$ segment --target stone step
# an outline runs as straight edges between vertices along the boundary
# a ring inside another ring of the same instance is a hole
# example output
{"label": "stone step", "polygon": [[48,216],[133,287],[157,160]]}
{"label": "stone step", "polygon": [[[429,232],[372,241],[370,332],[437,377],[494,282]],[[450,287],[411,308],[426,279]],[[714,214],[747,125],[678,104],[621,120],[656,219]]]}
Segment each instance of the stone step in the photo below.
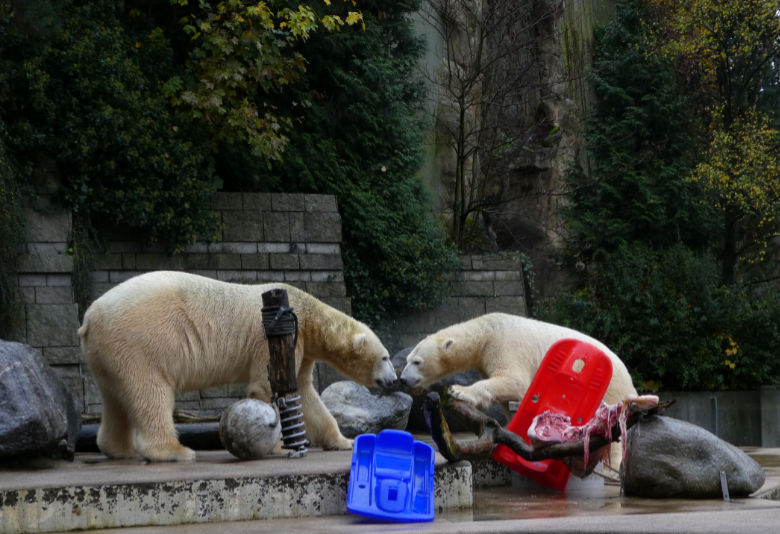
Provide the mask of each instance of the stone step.
{"label": "stone step", "polygon": [[[276,456],[254,461],[240,461],[224,451],[198,451],[196,461],[189,463],[155,463],[109,460],[101,454],[79,453],[73,462],[49,461],[32,465],[0,467],[0,533],[27,532],[31,533],[157,525],[169,525],[263,519],[306,518],[346,514],[347,487],[352,451],[324,451],[314,448],[303,458]],[[436,513],[472,506],[472,471],[469,462],[448,463],[437,453],[434,489]]]}

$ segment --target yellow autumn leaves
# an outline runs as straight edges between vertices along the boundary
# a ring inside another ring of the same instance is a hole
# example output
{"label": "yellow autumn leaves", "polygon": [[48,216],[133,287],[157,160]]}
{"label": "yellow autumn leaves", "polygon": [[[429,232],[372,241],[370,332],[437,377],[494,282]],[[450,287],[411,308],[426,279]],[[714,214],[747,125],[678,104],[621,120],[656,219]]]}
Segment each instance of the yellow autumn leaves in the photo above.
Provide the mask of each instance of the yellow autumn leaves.
{"label": "yellow autumn leaves", "polygon": [[759,259],[763,257],[772,235],[771,229],[777,215],[780,192],[780,134],[772,127],[766,115],[750,109],[732,121],[730,125],[724,125],[719,112],[713,119],[712,137],[707,153],[695,169],[691,179],[700,183],[711,192],[717,207],[722,210],[731,209],[753,217],[759,237]]}

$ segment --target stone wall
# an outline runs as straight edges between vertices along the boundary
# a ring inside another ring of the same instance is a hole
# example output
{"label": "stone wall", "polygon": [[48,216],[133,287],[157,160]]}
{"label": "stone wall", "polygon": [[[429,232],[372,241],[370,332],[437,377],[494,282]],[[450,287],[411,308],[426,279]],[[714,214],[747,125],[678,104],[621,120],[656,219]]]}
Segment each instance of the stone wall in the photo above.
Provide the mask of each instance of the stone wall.
{"label": "stone wall", "polygon": [[[146,248],[132,240],[115,240],[107,242],[105,251],[96,256],[91,274],[92,298],[96,298],[113,286],[135,275],[151,270],[182,270],[226,281],[245,283],[285,282],[301,288],[340,310],[350,314],[352,308],[345,289],[341,253],[341,222],[335,198],[329,195],[240,193],[219,193],[214,197],[212,208],[221,216],[221,240],[214,243],[195,243],[180,254],[170,255],[157,248]],[[100,396],[81,356],[77,331],[80,321],[73,293],[73,256],[69,254],[71,227],[71,213],[42,198],[27,213],[27,249],[17,265],[19,283],[24,301],[22,327],[14,339],[40,349],[47,360],[76,395],[85,413],[100,412]],[[181,394],[176,404],[180,410],[218,412],[244,393],[240,385]]]}
{"label": "stone wall", "polygon": [[518,315],[527,315],[526,298],[523,277],[522,261],[519,255],[510,253],[501,253],[489,255],[465,255],[460,258],[461,267],[452,280],[452,295],[442,304],[431,310],[413,313],[399,319],[399,334],[400,348],[410,347],[429,334],[445,327],[491,312],[503,312]]}
{"label": "stone wall", "polygon": [[[223,223],[220,242],[194,244],[181,254],[169,255],[158,249],[142,247],[137,241],[122,239],[109,241],[104,252],[96,256],[91,274],[92,298],[96,298],[113,286],[141,272],[163,269],[184,270],[221,280],[244,283],[285,282],[301,288],[349,315],[352,309],[345,289],[341,251],[341,221],[333,195],[218,193],[211,204]],[[73,258],[69,253],[72,215],[43,197],[27,213],[27,248],[17,266],[19,284],[23,298],[21,330],[11,339],[37,347],[74,394],[87,415],[100,412],[100,396],[81,356],[78,337],[79,313],[73,294]],[[408,315],[398,320],[398,342],[387,347],[393,352],[413,345],[428,334],[445,327],[493,311],[527,316],[522,264],[519,255],[507,254],[461,256],[461,269],[453,276],[451,297],[435,309]],[[678,399],[667,414],[696,424],[737,445],[780,446],[780,433],[776,411],[780,391],[776,385],[749,392],[661,393],[663,400]],[[217,414],[245,393],[241,384],[179,394],[177,409],[194,413]],[[318,364],[315,382],[320,390],[343,377],[325,364]]]}
{"label": "stone wall", "polygon": [[[108,240],[103,251],[95,256],[90,274],[92,299],[96,298],[115,285],[135,275],[152,270],[182,270],[226,281],[245,283],[286,282],[305,290],[349,315],[352,307],[345,288],[341,252],[341,222],[335,197],[326,195],[241,193],[218,193],[211,204],[221,219],[221,239],[213,243],[197,242],[180,254],[170,255],[158,248],[147,248],[128,236]],[[40,349],[45,358],[69,386],[87,415],[101,411],[100,395],[81,356],[77,331],[80,321],[73,288],[73,257],[69,252],[72,221],[70,213],[43,197],[27,213],[27,249],[18,263],[18,278],[24,302],[22,328],[13,339]],[[452,277],[452,297],[435,309],[406,316],[399,321],[397,342],[387,342],[391,352],[413,345],[424,336],[446,326],[494,311],[526,315],[526,308],[521,261],[517,255],[461,256],[461,270]],[[216,414],[245,393],[241,384],[179,394],[176,407],[181,411]],[[320,390],[343,377],[327,365],[318,363],[315,382]]]}

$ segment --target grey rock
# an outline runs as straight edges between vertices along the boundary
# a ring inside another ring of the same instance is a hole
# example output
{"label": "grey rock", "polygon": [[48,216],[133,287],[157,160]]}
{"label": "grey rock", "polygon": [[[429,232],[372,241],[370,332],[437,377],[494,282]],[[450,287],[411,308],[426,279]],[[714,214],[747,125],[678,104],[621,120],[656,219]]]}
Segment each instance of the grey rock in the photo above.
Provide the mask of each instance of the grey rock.
{"label": "grey rock", "polygon": [[[449,386],[454,384],[466,386],[483,379],[479,372],[475,370],[470,370],[446,377],[432,384],[424,391],[414,391],[412,396],[413,400],[408,422],[407,429],[412,432],[429,432],[423,413],[423,408],[427,391],[436,391],[442,394]],[[406,358],[414,347],[402,349],[390,359],[399,377],[406,364]],[[487,415],[498,421],[502,425],[506,425],[508,420],[502,408],[497,405],[485,411]],[[447,423],[451,431],[458,432],[466,431],[468,429],[456,419],[450,418]]]}
{"label": "grey rock", "polygon": [[368,388],[350,381],[339,381],[328,386],[321,394],[322,401],[337,421],[341,432],[347,437],[351,438],[364,433],[376,433],[386,428],[402,430],[406,428],[412,401],[411,397],[405,393],[397,391],[386,393],[375,394]]}
{"label": "grey rock", "polygon": [[25,344],[0,340],[0,460],[12,458],[41,456],[63,458],[72,460],[81,423],[80,410],[72,394],[45,361],[39,351]]}
{"label": "grey rock", "polygon": [[392,356],[391,361],[392,364],[397,374],[399,377],[406,364],[406,359],[409,353],[412,351],[413,347],[410,347],[403,349]]}
{"label": "grey rock", "polygon": [[741,450],[702,428],[687,422],[664,416],[651,416],[643,419],[629,430],[622,474],[622,485],[626,495],[648,497],[722,498],[720,471],[725,472],[729,496],[746,496],[758,490],[765,482],[765,474],[758,463]]}

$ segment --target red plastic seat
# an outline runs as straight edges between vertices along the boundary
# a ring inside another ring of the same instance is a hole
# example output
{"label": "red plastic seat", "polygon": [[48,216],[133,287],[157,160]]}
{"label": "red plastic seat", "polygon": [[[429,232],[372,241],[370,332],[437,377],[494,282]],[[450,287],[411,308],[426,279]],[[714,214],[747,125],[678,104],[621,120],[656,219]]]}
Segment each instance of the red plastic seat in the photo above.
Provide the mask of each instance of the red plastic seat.
{"label": "red plastic seat", "polygon": [[[590,343],[574,339],[565,339],[555,343],[547,352],[537,372],[516,413],[507,428],[530,443],[527,432],[534,417],[547,410],[569,416],[572,425],[579,426],[586,424],[593,416],[601,403],[612,376],[612,363],[608,356]],[[515,471],[552,489],[564,491],[571,474],[569,468],[560,460],[546,460],[531,462],[522,458],[505,445],[497,445],[493,453],[493,459]]]}

